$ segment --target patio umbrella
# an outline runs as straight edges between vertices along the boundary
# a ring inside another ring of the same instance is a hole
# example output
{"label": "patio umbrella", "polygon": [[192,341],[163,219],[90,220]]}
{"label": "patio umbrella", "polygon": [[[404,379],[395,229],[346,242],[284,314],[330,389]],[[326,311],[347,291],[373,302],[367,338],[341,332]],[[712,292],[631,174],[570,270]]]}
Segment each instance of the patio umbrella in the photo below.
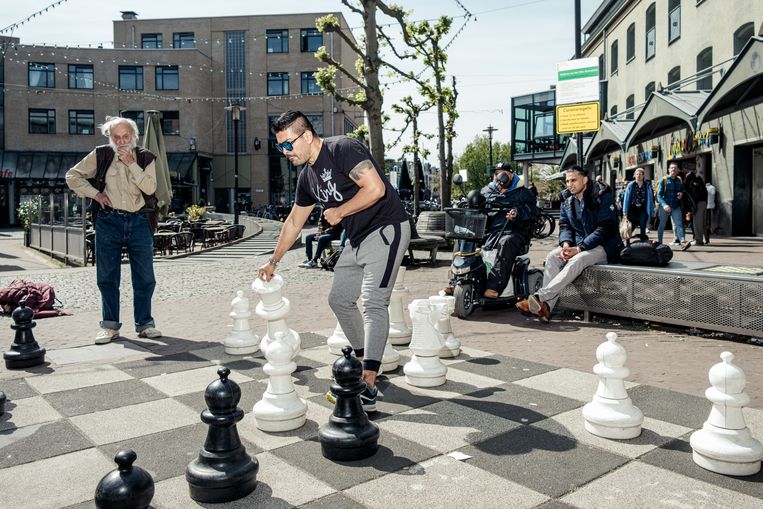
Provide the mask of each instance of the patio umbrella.
{"label": "patio umbrella", "polygon": [[156,111],[147,111],[148,121],[146,124],[143,142],[143,147],[151,151],[156,157],[155,163],[157,184],[156,193],[159,208],[158,213],[159,218],[167,216],[172,198],[172,190],[169,172],[164,138],[163,138],[160,112]]}
{"label": "patio umbrella", "polygon": [[404,158],[400,171],[401,175],[398,187],[398,191],[403,199],[407,199],[411,196],[413,185],[408,169],[407,161]]}

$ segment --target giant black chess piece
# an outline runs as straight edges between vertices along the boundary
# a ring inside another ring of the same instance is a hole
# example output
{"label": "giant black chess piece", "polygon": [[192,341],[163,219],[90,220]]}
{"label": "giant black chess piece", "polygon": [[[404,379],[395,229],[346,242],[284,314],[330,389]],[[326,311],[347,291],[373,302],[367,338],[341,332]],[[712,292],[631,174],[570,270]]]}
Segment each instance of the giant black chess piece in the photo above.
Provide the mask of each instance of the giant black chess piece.
{"label": "giant black chess piece", "polygon": [[150,474],[143,469],[132,464],[137,458],[136,452],[129,449],[117,452],[115,458],[118,468],[112,471],[102,478],[96,489],[95,496],[95,504],[98,509],[145,509],[149,507],[155,491],[154,482]]}
{"label": "giant black chess piece", "polygon": [[334,379],[337,383],[331,385],[331,389],[337,397],[334,411],[327,424],[320,427],[319,436],[322,447],[322,453],[327,459],[342,461],[353,461],[363,459],[373,455],[378,449],[378,440],[380,433],[378,426],[369,420],[362,407],[359,395],[367,386],[362,379],[362,364],[356,358],[351,356],[352,350],[351,346],[344,346],[342,350],[343,356],[335,361],[332,368]]}
{"label": "giant black chess piece", "polygon": [[14,322],[10,327],[16,331],[14,342],[11,346],[11,350],[4,353],[5,364],[7,369],[21,369],[43,364],[46,351],[44,348],[40,348],[33,335],[32,330],[37,324],[33,319],[33,310],[26,306],[26,301],[22,300],[17,308],[12,312],[12,318]]}
{"label": "giant black chess piece", "polygon": [[6,401],[7,399],[5,394],[1,390],[0,393],[0,416],[2,416],[5,412],[5,407]]}
{"label": "giant black chess piece", "polygon": [[205,398],[208,409],[201,413],[201,420],[209,426],[206,441],[197,459],[191,462],[186,469],[186,479],[189,484],[191,498],[198,502],[213,503],[229,502],[246,496],[256,488],[256,477],[259,467],[257,460],[248,455],[240,440],[236,425],[244,416],[244,411],[237,407],[241,397],[240,387],[233,381],[227,379],[231,371],[227,368],[223,367],[217,370],[220,379],[212,382],[206,389]]}

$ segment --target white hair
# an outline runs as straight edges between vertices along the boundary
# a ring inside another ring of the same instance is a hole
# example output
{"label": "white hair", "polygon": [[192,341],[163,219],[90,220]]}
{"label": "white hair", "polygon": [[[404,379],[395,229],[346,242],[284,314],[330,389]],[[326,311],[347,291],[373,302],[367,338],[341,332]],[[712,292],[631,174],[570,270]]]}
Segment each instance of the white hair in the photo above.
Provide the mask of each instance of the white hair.
{"label": "white hair", "polygon": [[123,123],[129,126],[133,133],[133,138],[136,143],[139,138],[139,130],[137,124],[134,120],[128,118],[120,117],[107,116],[105,123],[99,126],[102,134],[107,137],[110,137],[110,129],[114,126]]}

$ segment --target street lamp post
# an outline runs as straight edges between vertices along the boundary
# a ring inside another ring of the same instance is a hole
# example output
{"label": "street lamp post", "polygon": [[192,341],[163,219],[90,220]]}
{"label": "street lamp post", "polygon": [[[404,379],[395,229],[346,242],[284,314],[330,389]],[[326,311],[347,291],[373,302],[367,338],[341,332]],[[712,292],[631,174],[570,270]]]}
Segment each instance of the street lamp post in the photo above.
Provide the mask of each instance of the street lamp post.
{"label": "street lamp post", "polygon": [[483,132],[488,132],[489,140],[489,160],[491,168],[492,170],[493,164],[493,157],[492,136],[493,132],[497,131],[499,129],[492,127],[494,126],[490,125],[487,127],[489,128],[483,129]]}
{"label": "street lamp post", "polygon": [[238,136],[238,126],[240,119],[240,112],[246,110],[246,108],[238,105],[232,105],[225,108],[226,110],[231,112],[234,130],[234,209],[234,224],[239,225],[238,186],[239,182],[238,165],[239,137]]}

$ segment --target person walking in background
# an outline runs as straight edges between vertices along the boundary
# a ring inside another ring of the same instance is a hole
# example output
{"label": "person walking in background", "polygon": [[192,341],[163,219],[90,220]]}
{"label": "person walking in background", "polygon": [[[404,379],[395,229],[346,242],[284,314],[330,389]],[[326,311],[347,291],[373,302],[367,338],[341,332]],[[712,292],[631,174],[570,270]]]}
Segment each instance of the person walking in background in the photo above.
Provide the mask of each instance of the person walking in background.
{"label": "person walking in background", "polygon": [[709,244],[711,234],[713,231],[714,212],[716,208],[716,188],[709,181],[706,182],[707,202],[705,224],[705,244]]}
{"label": "person walking in background", "polygon": [[645,180],[645,170],[642,168],[637,168],[634,173],[634,180],[627,185],[623,201],[623,213],[631,223],[632,228],[639,226],[641,235],[646,235],[648,223],[654,212],[654,197],[651,183]]}
{"label": "person walking in background", "polygon": [[[148,215],[156,212],[152,207],[156,203],[149,203],[157,188],[155,157],[150,151],[137,146],[139,133],[137,124],[133,120],[117,117],[107,117],[107,121],[100,128],[103,135],[109,138],[109,144],[99,146],[66,173],[66,183],[78,196],[92,198],[91,211],[95,229],[96,276],[102,304],[102,320],[95,340],[95,344],[105,344],[117,338],[122,324],[120,320],[120,291],[122,250],[126,247],[129,258],[133,292],[133,306],[135,326],[139,338],[159,338],[162,334],[156,327],[151,312],[152,298],[156,284],[153,266],[153,234]],[[95,178],[96,188],[87,180]]]}
{"label": "person walking in background", "polygon": [[659,212],[658,243],[662,243],[664,231],[669,217],[671,219],[675,237],[671,245],[681,245],[684,251],[691,245],[685,242],[685,231],[683,225],[683,216],[681,208],[681,201],[684,191],[683,183],[679,175],[679,167],[677,162],[670,162],[668,166],[668,175],[662,178],[659,182],[657,188],[657,198],[659,205],[658,214]]}
{"label": "person walking in background", "polygon": [[704,245],[704,238],[706,231],[706,214],[708,194],[704,181],[700,175],[695,170],[688,173],[685,180],[685,186],[686,192],[692,199],[694,205],[691,217],[691,221],[693,234],[693,239],[692,243],[700,246]]}

